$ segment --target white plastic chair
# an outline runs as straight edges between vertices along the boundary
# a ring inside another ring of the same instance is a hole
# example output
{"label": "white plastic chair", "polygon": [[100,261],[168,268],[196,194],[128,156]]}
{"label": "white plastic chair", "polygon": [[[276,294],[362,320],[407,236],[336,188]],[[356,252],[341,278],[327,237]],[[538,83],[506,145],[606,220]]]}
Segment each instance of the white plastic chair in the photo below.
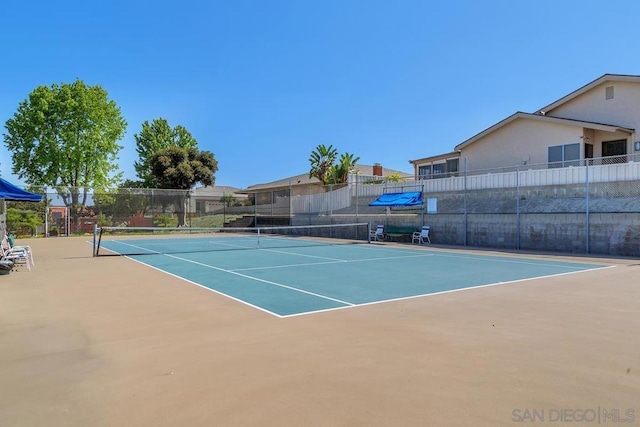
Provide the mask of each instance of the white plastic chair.
{"label": "white plastic chair", "polygon": [[10,261],[14,263],[14,267],[18,264],[24,264],[29,271],[31,268],[30,254],[26,250],[14,251],[9,248],[5,247],[5,238],[0,245],[0,259],[4,261]]}
{"label": "white plastic chair", "polygon": [[35,265],[33,251],[30,246],[26,245],[14,245],[12,238],[5,234],[5,235],[1,243],[3,247],[11,252],[15,253],[22,252],[26,252],[30,259],[30,263],[32,266]]}
{"label": "white plastic chair", "polygon": [[370,235],[371,240],[378,241],[384,241],[385,239],[384,230],[384,226],[379,224],[375,230],[371,230],[371,237]]}
{"label": "white plastic chair", "polygon": [[418,244],[431,243],[430,240],[429,235],[430,227],[428,226],[422,226],[421,231],[414,232],[412,235],[412,243],[418,242]]}

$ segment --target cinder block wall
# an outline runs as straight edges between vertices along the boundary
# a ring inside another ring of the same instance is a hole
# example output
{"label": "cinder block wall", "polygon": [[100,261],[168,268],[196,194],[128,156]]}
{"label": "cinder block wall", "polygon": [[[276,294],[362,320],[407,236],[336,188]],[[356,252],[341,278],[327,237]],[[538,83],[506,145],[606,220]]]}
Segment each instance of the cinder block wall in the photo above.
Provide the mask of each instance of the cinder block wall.
{"label": "cinder block wall", "polygon": [[[428,214],[417,211],[404,211],[392,210],[390,215],[383,214],[380,209],[367,210],[368,200],[359,200],[357,218],[353,206],[341,212],[319,216],[307,215],[293,218],[293,225],[366,222],[374,228],[379,224],[419,228],[424,224],[431,227],[430,237],[433,244],[452,245],[464,245],[466,224],[466,245],[474,247],[533,250],[573,253],[586,253],[588,240],[589,253],[622,256],[640,257],[640,184],[633,182],[593,184],[590,187],[589,212],[587,228],[586,197],[585,186],[549,186],[502,190],[487,190],[464,193],[449,193],[425,194],[425,198],[436,198],[438,202],[438,214]],[[516,215],[519,206],[521,214]],[[465,205],[468,213],[464,215]]]}

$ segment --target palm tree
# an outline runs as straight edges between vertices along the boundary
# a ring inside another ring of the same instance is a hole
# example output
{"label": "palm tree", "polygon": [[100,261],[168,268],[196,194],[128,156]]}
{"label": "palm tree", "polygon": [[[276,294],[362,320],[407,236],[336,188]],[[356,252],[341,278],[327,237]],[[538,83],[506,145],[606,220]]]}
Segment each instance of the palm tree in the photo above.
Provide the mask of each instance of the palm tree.
{"label": "palm tree", "polygon": [[331,168],[332,168],[337,156],[337,150],[330,145],[327,147],[323,144],[319,144],[311,154],[309,160],[311,167],[309,174],[310,178],[314,177],[321,181],[323,185],[327,184],[331,179],[330,174]]}
{"label": "palm tree", "polygon": [[348,179],[349,174],[355,171],[356,163],[361,159],[358,157],[354,157],[354,154],[346,152],[341,155],[338,164],[331,167],[331,180],[330,178],[332,184],[339,184],[346,183]]}

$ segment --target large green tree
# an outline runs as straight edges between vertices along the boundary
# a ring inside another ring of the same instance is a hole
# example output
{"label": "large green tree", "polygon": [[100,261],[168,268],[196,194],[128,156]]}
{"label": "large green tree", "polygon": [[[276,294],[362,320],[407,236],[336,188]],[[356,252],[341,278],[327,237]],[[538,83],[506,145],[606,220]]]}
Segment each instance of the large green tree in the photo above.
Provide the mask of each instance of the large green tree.
{"label": "large green tree", "polygon": [[93,195],[94,206],[95,212],[103,217],[106,223],[109,219],[108,225],[119,225],[127,221],[137,215],[144,215],[152,203],[151,190],[143,187],[139,181],[125,180],[119,188],[107,190]]}
{"label": "large green tree", "polygon": [[[174,146],[154,153],[149,160],[151,171],[160,188],[168,189],[191,190],[198,182],[206,186],[214,184],[216,173],[218,169],[218,165],[213,153],[206,151],[200,151],[195,148],[182,148]],[[186,211],[185,207],[188,191],[177,193],[178,221],[178,226],[186,225]]]}
{"label": "large green tree", "polygon": [[118,172],[117,155],[122,147],[117,143],[125,134],[126,122],[115,102],[109,99],[107,92],[99,85],[89,86],[79,79],[72,83],[65,83],[37,87],[25,100],[20,103],[16,112],[5,124],[4,142],[12,157],[13,173],[29,184],[55,187],[57,192],[76,218],[85,206],[89,188],[99,190],[115,184],[122,178]]}
{"label": "large green tree", "polygon": [[197,147],[197,143],[189,131],[182,126],[178,125],[172,128],[166,119],[162,118],[156,118],[150,124],[147,120],[143,123],[141,133],[134,135],[137,145],[136,149],[139,156],[139,161],[134,162],[134,167],[137,175],[144,183],[145,187],[155,188],[159,185],[153,174],[149,161],[153,154],[161,150],[172,147],[178,147],[186,149]]}
{"label": "large green tree", "polygon": [[323,185],[329,183],[330,179],[331,169],[337,157],[337,151],[331,144],[327,147],[321,143],[311,154],[309,160],[311,167],[309,174],[310,178],[314,177],[321,181]]}

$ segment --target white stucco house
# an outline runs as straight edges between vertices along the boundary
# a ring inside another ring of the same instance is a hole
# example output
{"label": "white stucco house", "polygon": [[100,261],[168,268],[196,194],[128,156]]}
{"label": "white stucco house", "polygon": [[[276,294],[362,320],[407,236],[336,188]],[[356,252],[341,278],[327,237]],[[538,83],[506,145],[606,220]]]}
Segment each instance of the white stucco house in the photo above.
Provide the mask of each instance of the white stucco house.
{"label": "white stucco house", "polygon": [[628,161],[631,157],[640,160],[640,136],[637,132],[640,128],[640,75],[606,74],[533,113],[517,112],[456,146],[453,152],[409,161],[413,165],[415,179],[452,176],[463,170],[462,159],[466,162],[467,171],[474,171],[516,166],[549,163],[549,167],[559,167],[575,165],[580,161],[593,158],[598,159],[595,164],[608,162],[615,163]]}

